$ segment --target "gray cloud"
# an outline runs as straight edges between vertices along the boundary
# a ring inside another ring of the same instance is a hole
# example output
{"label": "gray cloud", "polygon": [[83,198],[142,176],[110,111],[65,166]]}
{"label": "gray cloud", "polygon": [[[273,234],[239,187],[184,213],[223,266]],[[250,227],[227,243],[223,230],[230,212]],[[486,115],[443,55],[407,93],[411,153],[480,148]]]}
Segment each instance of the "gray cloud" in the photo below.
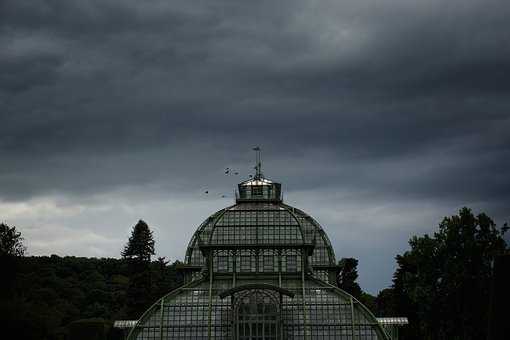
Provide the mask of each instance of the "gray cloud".
{"label": "gray cloud", "polygon": [[[404,250],[411,234],[430,232],[444,215],[452,214],[463,205],[486,211],[501,222],[508,219],[510,179],[507,174],[510,167],[510,110],[508,74],[510,70],[509,5],[499,0],[480,1],[418,2],[396,0],[377,3],[370,1],[291,1],[244,3],[225,1],[183,3],[124,1],[33,1],[29,4],[7,0],[0,4],[0,206],[1,218],[22,228],[34,253],[62,252],[96,256],[116,256],[132,224],[142,216],[158,228],[161,255],[181,258],[187,239],[178,230],[184,224],[190,231],[215,210],[232,202],[218,197],[229,193],[240,177],[224,177],[222,170],[225,166],[237,167],[245,178],[252,170],[251,146],[262,145],[267,176],[283,181],[289,203],[296,203],[322,222],[331,235],[339,256],[359,256],[362,285],[373,292],[390,283],[395,254]],[[374,241],[363,235],[379,233]],[[207,188],[216,196],[202,196]],[[84,242],[77,242],[77,235],[83,235]],[[180,211],[165,205],[181,206]]]}

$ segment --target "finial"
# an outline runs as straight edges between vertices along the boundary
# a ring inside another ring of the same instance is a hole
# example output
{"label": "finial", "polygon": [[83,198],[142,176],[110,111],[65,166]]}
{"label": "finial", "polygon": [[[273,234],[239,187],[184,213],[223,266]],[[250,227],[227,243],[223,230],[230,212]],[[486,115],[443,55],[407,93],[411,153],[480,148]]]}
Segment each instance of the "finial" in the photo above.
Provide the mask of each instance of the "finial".
{"label": "finial", "polygon": [[263,177],[263,175],[261,169],[261,150],[259,146],[257,146],[252,149],[255,151],[256,151],[256,167],[255,165],[256,172],[255,179],[259,179]]}

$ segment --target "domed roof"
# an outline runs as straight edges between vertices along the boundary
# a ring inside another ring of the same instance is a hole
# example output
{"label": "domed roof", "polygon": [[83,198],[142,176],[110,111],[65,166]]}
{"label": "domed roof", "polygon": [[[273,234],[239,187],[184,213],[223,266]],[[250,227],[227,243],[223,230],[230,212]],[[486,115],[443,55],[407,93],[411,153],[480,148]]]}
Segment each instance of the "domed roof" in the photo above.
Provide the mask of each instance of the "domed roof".
{"label": "domed roof", "polygon": [[283,203],[281,196],[281,184],[268,180],[260,174],[254,178],[243,182],[238,185],[238,192],[235,205],[223,209],[209,216],[199,227],[193,236],[186,251],[185,264],[192,266],[203,266],[206,260],[199,247],[209,246],[227,248],[236,248],[269,247],[276,248],[309,245],[315,248],[309,262],[313,267],[332,266],[336,263],[335,256],[329,240],[323,229],[314,219],[304,212]]}
{"label": "domed roof", "polygon": [[373,315],[358,301],[335,285],[339,268],[336,264],[334,253],[328,238],[319,224],[306,213],[283,203],[280,184],[264,178],[260,170],[260,150],[257,146],[257,173],[253,178],[239,184],[235,204],[211,215],[199,227],[189,243],[184,264],[178,267],[183,271],[185,284],[163,297],[145,312],[131,332],[127,339],[145,340],[164,339],[290,339],[362,339],[385,340],[389,339]]}

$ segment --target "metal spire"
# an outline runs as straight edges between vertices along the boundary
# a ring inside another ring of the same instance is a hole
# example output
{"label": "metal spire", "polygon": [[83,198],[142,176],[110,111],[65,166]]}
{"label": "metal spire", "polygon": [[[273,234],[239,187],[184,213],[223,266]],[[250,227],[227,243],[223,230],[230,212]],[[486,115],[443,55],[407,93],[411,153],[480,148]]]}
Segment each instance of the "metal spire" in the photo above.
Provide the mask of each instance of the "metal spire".
{"label": "metal spire", "polygon": [[263,177],[263,175],[261,169],[261,150],[259,146],[255,147],[254,146],[253,150],[256,151],[256,167],[255,165],[256,172],[255,179],[259,179]]}

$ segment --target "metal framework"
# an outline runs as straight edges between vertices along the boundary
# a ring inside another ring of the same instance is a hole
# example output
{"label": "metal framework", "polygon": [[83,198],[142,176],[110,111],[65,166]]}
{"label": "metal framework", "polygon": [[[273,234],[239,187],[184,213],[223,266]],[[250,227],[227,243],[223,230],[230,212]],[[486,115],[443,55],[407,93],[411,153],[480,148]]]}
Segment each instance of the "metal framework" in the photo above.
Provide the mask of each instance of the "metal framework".
{"label": "metal framework", "polygon": [[328,238],[321,226],[307,214],[282,202],[280,185],[262,177],[260,169],[255,178],[239,183],[236,204],[214,213],[201,224],[190,241],[182,268],[185,275],[185,285],[163,297],[144,313],[131,332],[128,339],[148,340],[179,339],[212,339],[239,340],[336,339],[363,340],[388,339],[387,335],[370,311],[350,295],[335,286],[337,270],[335,255]]}
{"label": "metal framework", "polygon": [[246,290],[236,296],[233,303],[233,315],[235,316],[234,323],[235,327],[234,332],[234,338],[241,340],[250,340],[254,339],[261,340],[274,340],[281,339],[280,318],[280,305],[278,297],[272,290],[263,290],[255,289],[253,290]]}
{"label": "metal framework", "polygon": [[381,325],[391,340],[397,340],[399,336],[399,328],[409,323],[407,317],[378,317],[377,320]]}

